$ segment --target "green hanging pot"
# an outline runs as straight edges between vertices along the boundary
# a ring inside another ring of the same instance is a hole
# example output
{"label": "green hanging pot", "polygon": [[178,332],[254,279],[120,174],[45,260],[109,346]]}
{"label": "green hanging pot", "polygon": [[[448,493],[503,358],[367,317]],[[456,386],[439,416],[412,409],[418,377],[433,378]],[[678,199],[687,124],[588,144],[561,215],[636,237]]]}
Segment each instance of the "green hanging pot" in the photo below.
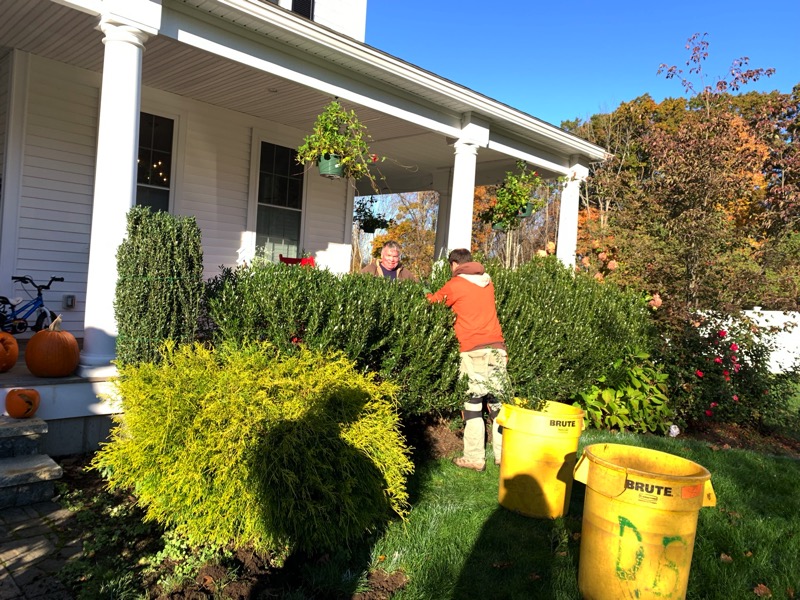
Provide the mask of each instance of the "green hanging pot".
{"label": "green hanging pot", "polygon": [[317,162],[320,175],[333,179],[340,179],[343,175],[343,167],[340,161],[339,155],[333,154],[323,154]]}
{"label": "green hanging pot", "polygon": [[533,203],[529,202],[528,202],[523,210],[521,210],[518,214],[519,218],[527,218],[531,216],[533,212]]}

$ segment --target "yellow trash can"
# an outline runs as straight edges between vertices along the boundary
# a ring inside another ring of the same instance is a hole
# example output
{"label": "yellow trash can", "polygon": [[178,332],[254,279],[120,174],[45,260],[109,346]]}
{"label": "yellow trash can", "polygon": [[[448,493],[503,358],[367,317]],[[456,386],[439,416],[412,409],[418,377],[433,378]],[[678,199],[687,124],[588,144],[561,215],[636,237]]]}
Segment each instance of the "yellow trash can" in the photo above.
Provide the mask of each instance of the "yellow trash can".
{"label": "yellow trash can", "polygon": [[709,471],[697,463],[664,452],[616,444],[595,444],[585,447],[574,471],[574,479],[586,484],[578,575],[579,590],[585,600],[652,599],[685,599],[700,507],[716,505]]}
{"label": "yellow trash can", "polygon": [[503,427],[499,490],[499,504],[503,507],[526,516],[548,518],[563,516],[568,511],[579,440],[583,427],[584,411],[580,408],[556,402],[547,402],[539,412],[504,403],[497,421]]}

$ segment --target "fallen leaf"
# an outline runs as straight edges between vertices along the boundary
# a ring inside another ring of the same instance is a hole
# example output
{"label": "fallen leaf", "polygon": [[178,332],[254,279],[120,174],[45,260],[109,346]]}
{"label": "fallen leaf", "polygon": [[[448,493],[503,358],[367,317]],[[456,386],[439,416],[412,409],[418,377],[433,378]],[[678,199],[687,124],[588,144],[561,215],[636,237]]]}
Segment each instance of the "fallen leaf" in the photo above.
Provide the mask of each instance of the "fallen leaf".
{"label": "fallen leaf", "polygon": [[379,562],[385,561],[386,557],[385,555],[380,555],[378,558]]}
{"label": "fallen leaf", "polygon": [[556,553],[559,556],[567,556],[567,552],[565,551],[560,551]]}
{"label": "fallen leaf", "polygon": [[731,448],[732,447],[728,444],[726,443],[721,447],[725,450],[730,450]]}
{"label": "fallen leaf", "polygon": [[532,581],[536,581],[542,578],[541,577],[538,573],[536,573],[534,572],[529,574],[528,579]]}
{"label": "fallen leaf", "polygon": [[712,450],[713,451],[719,451],[719,447],[715,445],[708,445],[708,448]]}
{"label": "fallen leaf", "polygon": [[581,536],[581,532],[576,532],[572,534],[573,541],[574,540],[580,540]]}
{"label": "fallen leaf", "polygon": [[795,591],[793,587],[789,587],[788,589],[787,587],[787,597],[790,598],[795,598]]}
{"label": "fallen leaf", "polygon": [[720,561],[724,563],[732,563],[733,561],[732,557],[724,553],[721,553],[720,557]]}
{"label": "fallen leaf", "polygon": [[759,597],[771,598],[772,596],[771,590],[767,586],[763,584],[758,584],[753,590],[754,594]]}
{"label": "fallen leaf", "polygon": [[753,554],[752,551],[749,551],[745,552],[744,556],[750,558],[748,557],[752,557]]}

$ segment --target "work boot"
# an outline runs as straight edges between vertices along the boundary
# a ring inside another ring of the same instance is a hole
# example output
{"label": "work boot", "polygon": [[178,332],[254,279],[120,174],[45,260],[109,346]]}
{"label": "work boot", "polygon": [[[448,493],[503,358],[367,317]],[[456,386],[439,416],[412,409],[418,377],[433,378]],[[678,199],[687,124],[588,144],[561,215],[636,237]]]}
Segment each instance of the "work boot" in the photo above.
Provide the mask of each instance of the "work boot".
{"label": "work boot", "polygon": [[462,456],[457,458],[453,459],[453,463],[457,466],[463,468],[470,469],[481,472],[485,470],[485,460],[469,460]]}

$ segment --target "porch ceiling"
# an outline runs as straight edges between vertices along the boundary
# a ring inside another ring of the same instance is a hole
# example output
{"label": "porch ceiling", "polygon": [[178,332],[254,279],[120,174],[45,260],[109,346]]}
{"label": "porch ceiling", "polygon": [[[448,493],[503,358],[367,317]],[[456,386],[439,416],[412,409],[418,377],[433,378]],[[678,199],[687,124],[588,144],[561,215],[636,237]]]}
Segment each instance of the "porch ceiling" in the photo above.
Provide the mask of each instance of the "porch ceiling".
{"label": "porch ceiling", "polygon": [[[159,35],[146,43],[143,58],[143,85],[296,128],[299,134],[298,145],[304,132],[309,130],[318,112],[330,100],[329,96],[317,90]],[[103,56],[102,33],[97,29],[98,17],[46,0],[0,0],[0,48],[14,48],[96,72],[102,72]],[[445,136],[404,120],[364,106],[357,106],[359,117],[367,125],[374,142],[371,147],[377,154],[392,157],[379,165],[392,192],[431,189],[434,171],[453,166],[453,150]],[[514,165],[514,159],[491,149],[483,148],[479,151],[476,181],[480,184],[497,183]],[[398,91],[385,82],[388,92]],[[539,172],[546,176],[553,175],[540,168]],[[353,103],[345,102],[348,107],[354,107]]]}

